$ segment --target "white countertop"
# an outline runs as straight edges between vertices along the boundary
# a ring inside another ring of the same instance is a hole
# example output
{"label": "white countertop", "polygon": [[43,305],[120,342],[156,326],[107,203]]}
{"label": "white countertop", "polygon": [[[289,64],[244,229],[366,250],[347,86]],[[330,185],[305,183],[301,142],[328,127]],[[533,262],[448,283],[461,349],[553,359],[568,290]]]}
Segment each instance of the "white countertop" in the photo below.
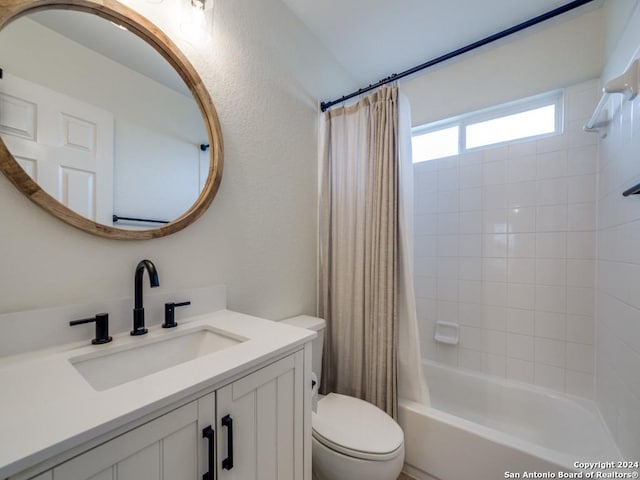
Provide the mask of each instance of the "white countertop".
{"label": "white countertop", "polygon": [[[181,321],[175,329],[149,328],[149,334],[135,338],[126,333],[115,335],[113,342],[105,345],[77,344],[0,359],[0,464],[0,478],[5,478],[154,412],[202,390],[223,385],[226,380],[244,371],[258,366],[270,358],[293,351],[315,337],[314,332],[226,310],[222,310]],[[205,325],[248,339],[241,343],[103,391],[96,391],[69,362],[70,358],[134,344],[143,345],[163,337],[168,338],[182,330]]]}

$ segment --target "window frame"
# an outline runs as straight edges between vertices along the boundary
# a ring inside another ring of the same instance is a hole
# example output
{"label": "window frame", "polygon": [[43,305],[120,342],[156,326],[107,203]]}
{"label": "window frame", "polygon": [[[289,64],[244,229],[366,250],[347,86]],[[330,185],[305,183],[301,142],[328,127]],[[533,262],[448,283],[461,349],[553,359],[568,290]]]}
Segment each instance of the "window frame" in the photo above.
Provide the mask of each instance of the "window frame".
{"label": "window frame", "polygon": [[[454,127],[458,127],[458,151],[457,155],[512,144],[535,140],[542,138],[564,134],[564,89],[559,89],[541,94],[498,105],[450,118],[418,126],[411,129],[411,137],[430,133]],[[466,147],[467,135],[467,127],[479,123],[530,111],[551,105],[555,106],[554,130],[551,132],[523,137],[470,148]],[[431,159],[414,162],[416,164],[448,157],[437,157]]]}

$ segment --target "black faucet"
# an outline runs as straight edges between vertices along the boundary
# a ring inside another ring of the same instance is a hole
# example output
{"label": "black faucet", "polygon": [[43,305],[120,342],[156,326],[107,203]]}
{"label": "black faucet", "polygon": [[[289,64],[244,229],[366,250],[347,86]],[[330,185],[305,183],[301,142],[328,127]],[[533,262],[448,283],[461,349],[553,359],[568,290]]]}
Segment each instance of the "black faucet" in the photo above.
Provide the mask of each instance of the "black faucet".
{"label": "black faucet", "polygon": [[179,324],[175,320],[175,308],[185,306],[191,305],[191,301],[184,301],[186,302],[176,303],[172,302],[168,303],[165,303],[165,319],[163,325],[162,323],[162,328],[174,328]]}
{"label": "black faucet", "polygon": [[92,341],[92,344],[102,344],[107,343],[112,341],[112,337],[109,334],[109,326],[108,313],[98,313],[92,318],[70,321],[68,325],[72,326],[94,322],[95,322],[95,337]]}
{"label": "black faucet", "polygon": [[143,304],[143,292],[142,279],[145,268],[147,269],[151,287],[155,287],[159,286],[158,274],[155,265],[150,260],[144,259],[139,262],[135,271],[135,285],[134,290],[135,296],[133,314],[133,330],[129,333],[134,336],[146,334],[148,331],[145,327],[144,311]]}

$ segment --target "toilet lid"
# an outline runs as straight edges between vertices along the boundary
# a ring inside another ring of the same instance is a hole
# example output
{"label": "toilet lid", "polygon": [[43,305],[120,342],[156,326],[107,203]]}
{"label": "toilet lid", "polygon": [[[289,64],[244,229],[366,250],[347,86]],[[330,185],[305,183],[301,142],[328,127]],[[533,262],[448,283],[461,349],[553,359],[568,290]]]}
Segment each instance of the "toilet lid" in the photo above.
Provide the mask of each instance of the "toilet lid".
{"label": "toilet lid", "polygon": [[330,393],[318,402],[317,412],[312,417],[313,434],[317,441],[332,449],[350,456],[358,458],[384,460],[394,455],[403,444],[404,438],[402,429],[392,418],[379,408],[367,402],[356,398],[338,394]]}

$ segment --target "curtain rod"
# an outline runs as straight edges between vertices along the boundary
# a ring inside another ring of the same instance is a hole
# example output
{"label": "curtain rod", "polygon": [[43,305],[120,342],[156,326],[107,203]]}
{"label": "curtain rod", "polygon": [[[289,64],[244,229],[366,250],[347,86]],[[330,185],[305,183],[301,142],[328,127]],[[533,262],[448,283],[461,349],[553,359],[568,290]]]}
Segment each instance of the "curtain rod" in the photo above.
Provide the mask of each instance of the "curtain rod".
{"label": "curtain rod", "polygon": [[564,5],[509,28],[457,49],[414,67],[397,74],[393,74],[375,83],[332,101],[326,102],[321,102],[321,111],[324,112],[331,107],[364,93],[375,89],[381,86],[411,75],[417,72],[458,56],[483,46],[540,23],[560,15],[594,1],[595,0],[575,0]]}

